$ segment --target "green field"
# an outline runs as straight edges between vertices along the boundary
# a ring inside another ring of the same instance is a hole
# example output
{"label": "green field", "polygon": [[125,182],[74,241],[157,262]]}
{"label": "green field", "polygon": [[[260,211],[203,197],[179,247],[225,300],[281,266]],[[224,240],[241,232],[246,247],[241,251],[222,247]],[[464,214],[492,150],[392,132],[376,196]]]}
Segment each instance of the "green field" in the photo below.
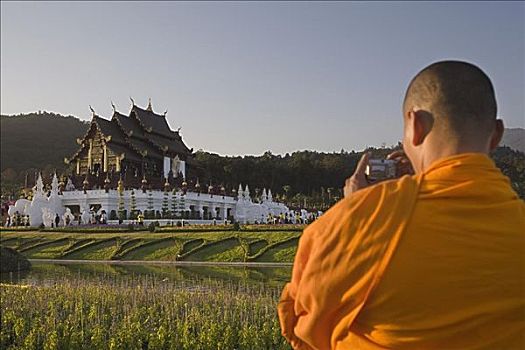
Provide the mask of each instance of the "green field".
{"label": "green field", "polygon": [[240,231],[220,229],[206,230],[191,228],[184,230],[165,230],[161,229],[156,232],[140,231],[112,231],[103,232],[99,229],[89,233],[76,231],[14,231],[4,230],[0,231],[0,244],[15,249],[30,259],[102,260],[138,261],[193,261],[222,262],[264,262],[287,263],[292,262],[296,252],[298,239],[302,232],[300,228],[284,229],[280,230],[258,226]]}

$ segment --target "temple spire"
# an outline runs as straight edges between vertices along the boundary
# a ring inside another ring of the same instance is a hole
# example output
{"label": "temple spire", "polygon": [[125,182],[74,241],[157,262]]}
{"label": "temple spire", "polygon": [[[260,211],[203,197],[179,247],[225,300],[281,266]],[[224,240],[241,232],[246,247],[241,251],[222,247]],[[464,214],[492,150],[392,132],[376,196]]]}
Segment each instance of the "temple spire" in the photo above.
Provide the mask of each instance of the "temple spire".
{"label": "temple spire", "polygon": [[149,98],[148,103],[147,110],[151,112],[153,112],[152,108],[151,99],[152,98]]}
{"label": "temple spire", "polygon": [[57,195],[59,192],[59,183],[58,178],[56,172],[55,172],[52,179],[51,188],[51,193]]}
{"label": "temple spire", "polygon": [[92,113],[93,118],[95,115],[96,117],[96,113],[95,110],[91,107],[93,106],[89,105],[89,108]]}
{"label": "temple spire", "polygon": [[44,197],[44,187],[41,173],[39,173],[38,176],[35,187],[33,198],[38,197]]}

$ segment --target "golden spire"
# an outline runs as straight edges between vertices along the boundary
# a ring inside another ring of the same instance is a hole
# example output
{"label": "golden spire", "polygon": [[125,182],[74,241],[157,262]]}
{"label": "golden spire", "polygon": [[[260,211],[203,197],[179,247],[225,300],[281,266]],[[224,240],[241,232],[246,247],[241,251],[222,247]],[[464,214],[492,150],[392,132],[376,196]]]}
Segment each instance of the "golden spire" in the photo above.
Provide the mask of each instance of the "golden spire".
{"label": "golden spire", "polygon": [[122,178],[122,175],[120,175],[117,185],[117,191],[121,194],[122,194],[124,190],[124,186]]}

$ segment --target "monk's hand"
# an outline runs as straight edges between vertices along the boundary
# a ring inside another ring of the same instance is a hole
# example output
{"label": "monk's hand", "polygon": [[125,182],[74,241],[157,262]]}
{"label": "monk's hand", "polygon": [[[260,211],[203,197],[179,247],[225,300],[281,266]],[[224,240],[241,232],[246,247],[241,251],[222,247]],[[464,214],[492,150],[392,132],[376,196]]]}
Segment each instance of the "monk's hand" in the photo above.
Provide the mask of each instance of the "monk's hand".
{"label": "monk's hand", "polygon": [[368,152],[364,152],[363,156],[361,158],[353,175],[346,180],[343,192],[345,198],[356,192],[361,189],[368,187],[370,184],[366,176],[366,170],[369,160],[370,155]]}
{"label": "monk's hand", "polygon": [[396,177],[401,177],[405,175],[412,175],[415,173],[413,169],[412,165],[410,161],[403,150],[398,150],[391,153],[387,156],[387,160],[388,159],[396,161]]}

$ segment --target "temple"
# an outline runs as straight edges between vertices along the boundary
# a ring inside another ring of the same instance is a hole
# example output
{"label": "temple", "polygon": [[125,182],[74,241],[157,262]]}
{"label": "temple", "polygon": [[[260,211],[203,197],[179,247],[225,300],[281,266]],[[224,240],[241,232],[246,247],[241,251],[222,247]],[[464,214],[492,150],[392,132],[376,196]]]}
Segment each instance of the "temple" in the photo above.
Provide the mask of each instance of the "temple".
{"label": "temple", "polygon": [[70,174],[59,177],[55,174],[47,191],[40,175],[37,180],[31,198],[21,198],[7,211],[13,218],[23,216],[30,226],[49,226],[58,220],[60,225],[104,223],[115,224],[127,224],[136,222],[139,217],[145,218],[145,223],[155,221],[162,225],[184,222],[197,223],[223,223],[236,221],[242,223],[263,223],[275,221],[276,217],[293,219],[299,215],[304,218],[307,212],[293,213],[282,203],[275,202],[270,190],[262,190],[262,196],[252,199],[248,185],[228,189],[223,186],[202,186],[192,172],[199,168],[191,149],[186,146],[179,132],[171,130],[166,119],[166,112],[161,115],[154,112],[150,100],[146,109],[138,108],[132,99],[132,107],[128,115],[120,114],[113,105],[113,114],[110,120],[101,117],[90,107],[92,114],[90,126],[83,138],[77,140],[80,149],[64,161],[70,165]]}
{"label": "temple", "polygon": [[65,159],[65,163],[74,165],[74,175],[72,181],[78,185],[86,181],[90,187],[101,187],[105,186],[115,187],[120,178],[126,186],[136,186],[146,181],[148,185],[158,189],[162,188],[166,178],[170,182],[176,181],[182,184],[182,179],[186,178],[188,165],[194,164],[192,150],[187,147],[178,131],[171,130],[166,119],[166,112],[162,115],[154,113],[150,100],[147,108],[143,109],[133,104],[129,115],[120,114],[113,105],[114,111],[110,121],[99,116],[91,109],[93,114],[90,127],[82,139],[77,139],[80,147],[71,157]]}

